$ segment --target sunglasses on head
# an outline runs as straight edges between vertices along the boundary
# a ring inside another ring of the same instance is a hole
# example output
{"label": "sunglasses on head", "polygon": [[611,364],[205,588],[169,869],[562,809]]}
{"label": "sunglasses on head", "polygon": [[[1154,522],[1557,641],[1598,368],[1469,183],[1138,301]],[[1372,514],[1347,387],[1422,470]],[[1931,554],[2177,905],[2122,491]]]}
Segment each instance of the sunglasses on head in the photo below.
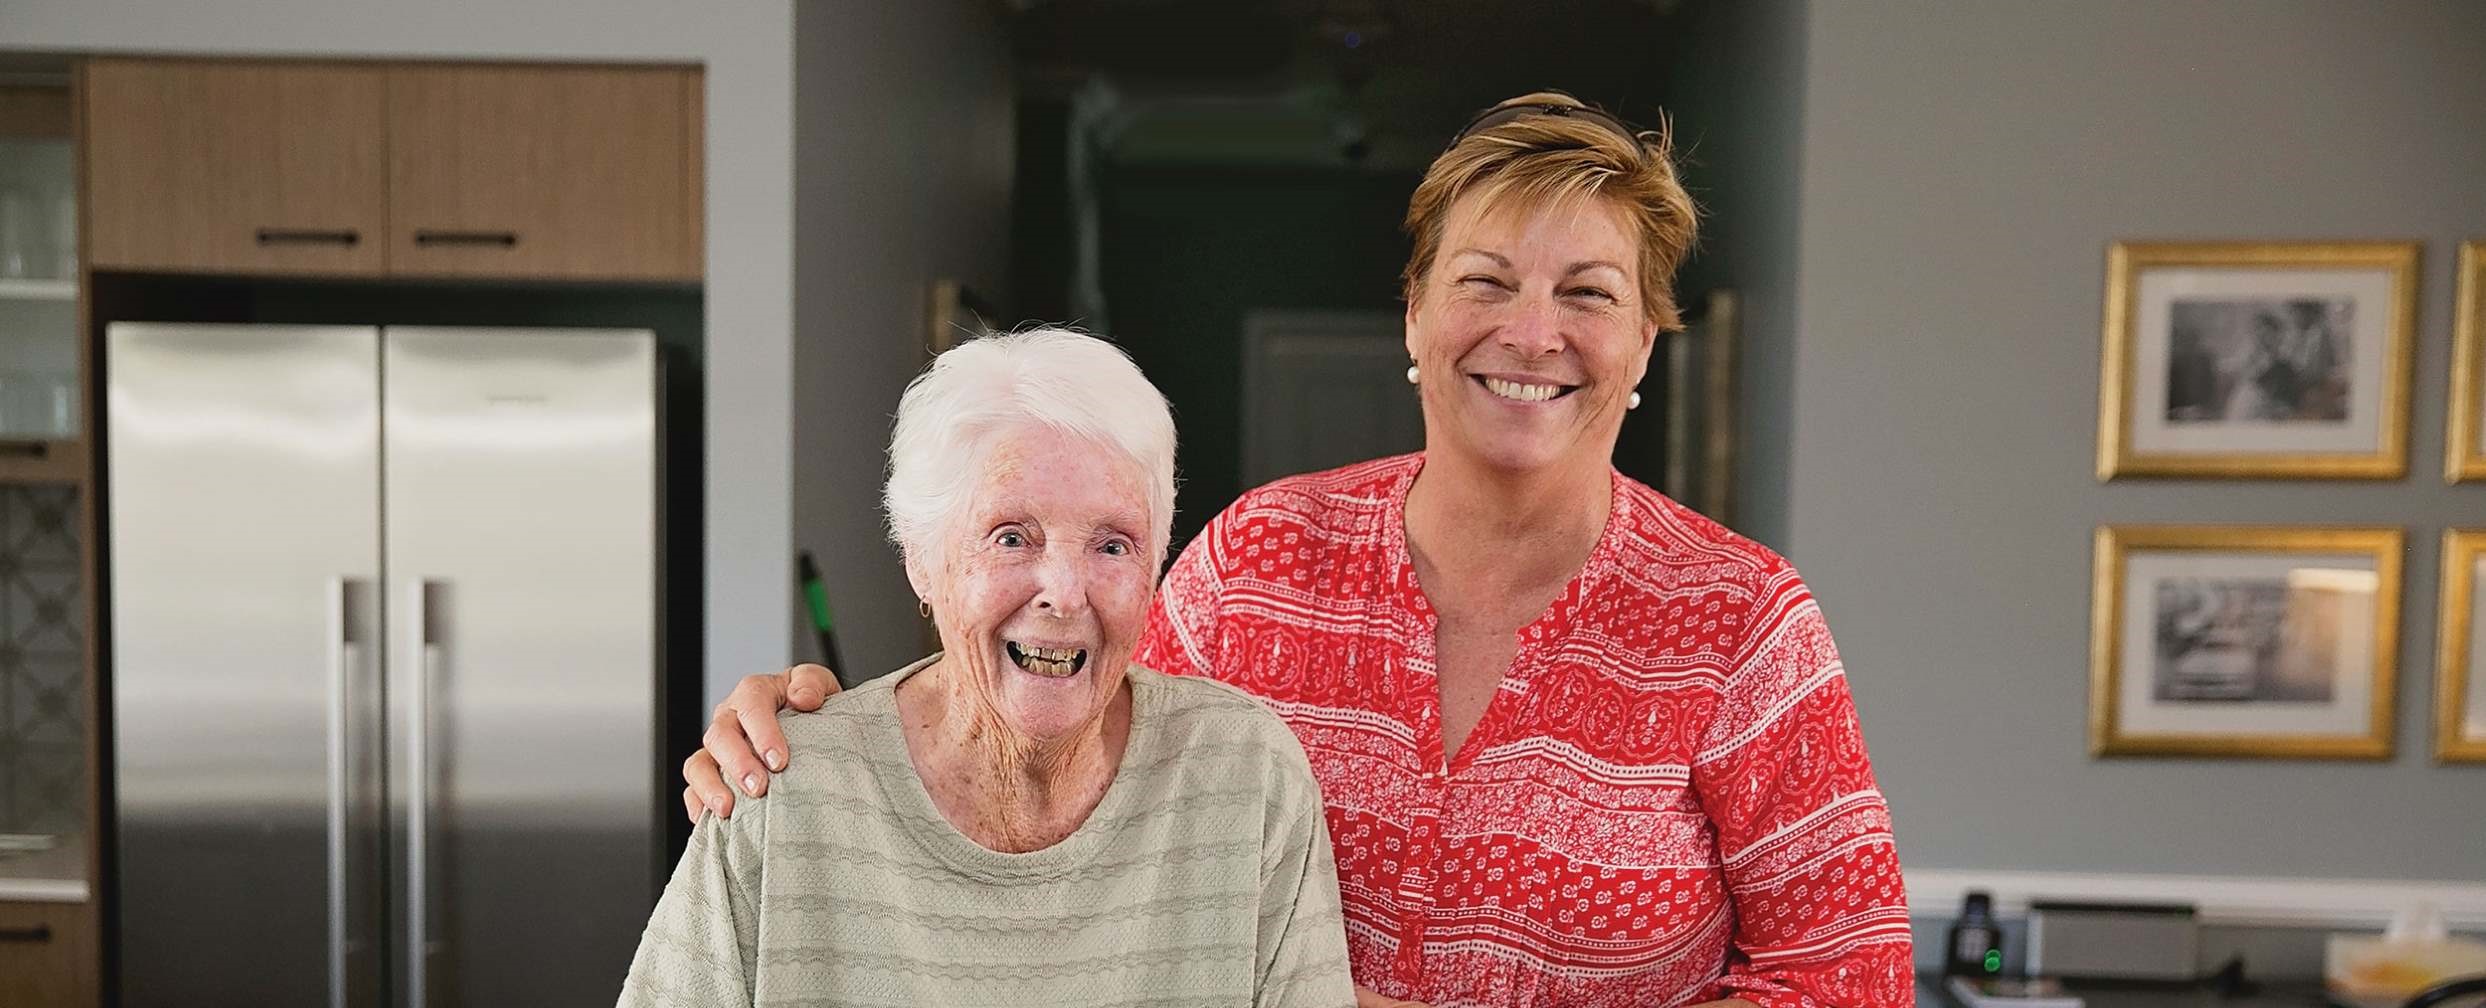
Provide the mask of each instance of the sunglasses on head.
{"label": "sunglasses on head", "polygon": [[1642,148],[1639,132],[1617,117],[1591,107],[1544,103],[1496,106],[1481,112],[1453,137],[1452,146],[1483,130],[1530,116],[1543,115],[1577,119],[1597,126],[1627,141],[1636,153]]}

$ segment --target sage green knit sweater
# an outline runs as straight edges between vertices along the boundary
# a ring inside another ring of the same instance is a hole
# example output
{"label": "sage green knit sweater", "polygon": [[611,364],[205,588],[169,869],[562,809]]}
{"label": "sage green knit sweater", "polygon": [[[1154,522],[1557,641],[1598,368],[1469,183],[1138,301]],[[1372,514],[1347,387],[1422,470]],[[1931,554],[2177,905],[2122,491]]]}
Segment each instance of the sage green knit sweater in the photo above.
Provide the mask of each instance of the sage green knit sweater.
{"label": "sage green knit sweater", "polygon": [[1024,854],[997,853],[968,840],[939,814],[909,761],[898,718],[895,684],[929,665],[928,659],[833,698],[819,713],[781,719],[794,757],[763,799],[740,798],[731,820],[703,819],[648,924],[620,998],[623,1006],[798,1005],[883,1006],[1349,1006],[1353,1003],[1330,846],[1317,787],[1295,736],[1255,699],[1222,683],[1131,668],[1132,723],[1119,771],[1087,823],[1053,847]]}

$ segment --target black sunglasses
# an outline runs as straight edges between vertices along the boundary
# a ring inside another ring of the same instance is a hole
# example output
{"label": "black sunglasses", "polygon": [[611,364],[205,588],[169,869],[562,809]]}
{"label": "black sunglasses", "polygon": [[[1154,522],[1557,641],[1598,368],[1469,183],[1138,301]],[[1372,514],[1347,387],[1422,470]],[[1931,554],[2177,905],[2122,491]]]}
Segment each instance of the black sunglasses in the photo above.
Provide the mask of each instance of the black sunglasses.
{"label": "black sunglasses", "polygon": [[1477,132],[1533,115],[1546,115],[1583,120],[1606,130],[1627,142],[1636,153],[1642,150],[1641,133],[1617,117],[1591,107],[1542,103],[1536,104],[1506,105],[1487,109],[1476,116],[1453,138],[1452,147]]}

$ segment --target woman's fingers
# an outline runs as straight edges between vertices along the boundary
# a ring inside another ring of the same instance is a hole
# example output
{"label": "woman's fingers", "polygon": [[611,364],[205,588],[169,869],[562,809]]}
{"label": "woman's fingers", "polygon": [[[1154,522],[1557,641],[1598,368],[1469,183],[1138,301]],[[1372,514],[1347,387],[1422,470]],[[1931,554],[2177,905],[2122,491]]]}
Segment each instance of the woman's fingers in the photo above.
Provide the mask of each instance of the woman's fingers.
{"label": "woman's fingers", "polygon": [[822,665],[814,663],[801,663],[789,668],[784,675],[787,705],[796,710],[805,712],[817,710],[829,695],[840,692],[841,688],[831,670]]}
{"label": "woman's fingers", "polygon": [[738,724],[742,751],[736,755],[748,756],[764,766],[754,766],[727,760],[726,753],[718,752],[719,761],[733,771],[733,779],[742,783],[744,792],[755,797],[766,793],[769,773],[784,770],[791,752],[778,721],[778,715],[787,705],[780,676],[754,677],[767,680],[771,685],[764,699],[732,708]]}
{"label": "woman's fingers", "polygon": [[1355,988],[1356,1008],[1430,1008],[1423,1003],[1392,998],[1359,985]]}
{"label": "woman's fingers", "polygon": [[[701,742],[705,751],[743,793],[755,797],[765,793],[769,768],[761,764],[761,752],[774,752],[776,765],[783,766],[784,741],[775,724],[775,711],[783,705],[778,675],[746,676],[726,700],[717,706]],[[764,728],[765,736],[754,735],[754,728]]]}
{"label": "woman's fingers", "polygon": [[687,814],[695,826],[703,811],[713,811],[721,818],[730,817],[733,801],[732,791],[724,786],[715,761],[704,749],[693,753],[684,763],[684,776],[686,783],[683,795]]}

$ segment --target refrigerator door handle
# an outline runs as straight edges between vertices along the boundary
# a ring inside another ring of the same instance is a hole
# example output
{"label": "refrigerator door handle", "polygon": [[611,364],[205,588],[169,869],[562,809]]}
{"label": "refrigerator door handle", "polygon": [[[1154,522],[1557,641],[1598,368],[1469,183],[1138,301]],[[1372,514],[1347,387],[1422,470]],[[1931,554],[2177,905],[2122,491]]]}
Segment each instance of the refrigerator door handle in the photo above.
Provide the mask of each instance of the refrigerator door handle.
{"label": "refrigerator door handle", "polygon": [[429,836],[433,814],[431,734],[434,726],[431,714],[431,691],[442,649],[441,619],[435,595],[443,585],[435,580],[421,579],[410,585],[408,621],[412,631],[405,637],[413,646],[407,668],[411,671],[409,753],[410,758],[407,845],[406,977],[409,1008],[427,1008],[430,967],[430,907]]}
{"label": "refrigerator door handle", "polygon": [[360,735],[353,724],[354,676],[362,663],[366,634],[357,620],[360,579],[336,575],[327,579],[325,591],[328,664],[329,668],[326,741],[327,769],[328,992],[331,1008],[345,1008],[348,1002],[348,951],[353,867],[349,862],[352,764],[353,744]]}

